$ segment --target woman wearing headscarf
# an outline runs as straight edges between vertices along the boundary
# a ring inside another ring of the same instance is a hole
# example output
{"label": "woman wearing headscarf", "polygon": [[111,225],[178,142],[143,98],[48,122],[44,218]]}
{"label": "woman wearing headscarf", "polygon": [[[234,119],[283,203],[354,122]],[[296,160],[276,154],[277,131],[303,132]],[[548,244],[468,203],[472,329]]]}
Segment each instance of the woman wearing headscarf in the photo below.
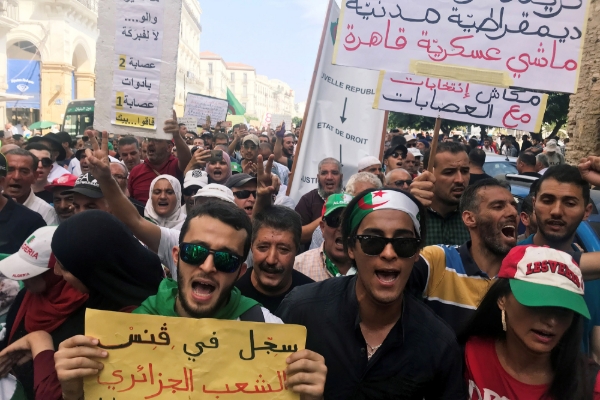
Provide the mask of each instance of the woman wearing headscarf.
{"label": "woman wearing headscarf", "polygon": [[231,159],[229,155],[226,151],[222,151],[222,158],[220,161],[210,160],[207,162],[206,169],[207,174],[208,173],[209,180],[208,184],[213,183],[224,185],[227,181],[232,175],[231,166]]}
{"label": "woman wearing headscarf", "polygon": [[512,249],[503,261],[497,280],[486,294],[466,329],[459,337],[459,341],[465,345],[466,377],[470,393],[468,398],[486,398],[534,400],[600,400],[600,386],[598,380],[598,366],[587,362],[581,352],[582,328],[583,318],[589,318],[590,314],[583,297],[584,287],[580,269],[569,254],[551,248],[532,246],[519,246]]}
{"label": "woman wearing headscarf", "polygon": [[160,175],[153,180],[150,186],[149,198],[145,208],[144,216],[161,227],[180,229],[186,218],[186,213],[184,207],[182,207],[182,192],[180,182],[174,177],[170,175]]}
{"label": "woman wearing headscarf", "polygon": [[[61,224],[54,233],[51,240],[51,250],[56,259],[52,276],[70,289],[70,293],[80,296],[81,309],[75,321],[70,321],[70,332],[59,340],[54,340],[53,346],[46,349],[42,354],[51,356],[48,363],[36,369],[39,365],[34,363],[34,371],[43,370],[47,387],[58,387],[59,391],[50,393],[35,386],[35,399],[52,400],[61,398],[60,388],[54,368],[53,355],[55,350],[62,341],[73,336],[84,333],[84,315],[85,307],[109,311],[127,311],[137,308],[147,298],[156,294],[164,275],[158,256],[143,246],[123,223],[108,213],[96,210],[77,214]],[[10,357],[10,351],[27,350],[34,354],[41,350],[34,350],[30,343],[34,341],[25,336],[21,341],[6,349],[0,355],[0,367],[3,361],[1,356]],[[32,383],[30,392],[34,392]],[[74,301],[69,301],[64,307]]]}

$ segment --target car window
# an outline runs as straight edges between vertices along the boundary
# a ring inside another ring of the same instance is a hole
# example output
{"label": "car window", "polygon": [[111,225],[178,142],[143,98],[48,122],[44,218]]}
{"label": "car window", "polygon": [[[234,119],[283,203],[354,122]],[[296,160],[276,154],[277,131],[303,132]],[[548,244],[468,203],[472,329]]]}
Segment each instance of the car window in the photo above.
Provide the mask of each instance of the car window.
{"label": "car window", "polygon": [[484,172],[490,176],[495,177],[498,175],[515,174],[519,174],[515,166],[509,162],[504,162],[500,161],[498,162],[486,162],[483,167]]}

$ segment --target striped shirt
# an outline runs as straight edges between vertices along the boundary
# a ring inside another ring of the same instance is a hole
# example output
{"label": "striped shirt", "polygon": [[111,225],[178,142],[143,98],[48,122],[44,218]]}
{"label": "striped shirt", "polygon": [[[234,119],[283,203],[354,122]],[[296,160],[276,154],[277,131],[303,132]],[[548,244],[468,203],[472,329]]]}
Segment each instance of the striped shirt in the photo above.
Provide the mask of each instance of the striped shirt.
{"label": "striped shirt", "polygon": [[468,242],[460,247],[441,246],[428,246],[423,249],[420,258],[415,264],[407,285],[408,290],[422,297],[427,305],[453,328],[455,332],[459,332],[474,312],[494,281],[484,272],[479,269],[472,257],[469,249],[472,243]]}
{"label": "striped shirt", "polygon": [[305,252],[295,257],[294,269],[311,278],[316,282],[319,282],[334,277],[327,269],[325,263],[325,256],[323,250],[323,244],[319,247]]}

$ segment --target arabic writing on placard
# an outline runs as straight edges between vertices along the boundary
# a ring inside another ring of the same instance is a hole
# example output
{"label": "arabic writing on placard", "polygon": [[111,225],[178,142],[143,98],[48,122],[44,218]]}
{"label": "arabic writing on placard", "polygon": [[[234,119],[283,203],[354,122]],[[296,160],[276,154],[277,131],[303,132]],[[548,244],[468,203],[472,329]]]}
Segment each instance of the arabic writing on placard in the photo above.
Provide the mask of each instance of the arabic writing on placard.
{"label": "arabic writing on placard", "polygon": [[[159,0],[117,0],[117,12],[118,18],[115,43],[113,86],[113,95],[114,101],[112,123],[117,125],[132,126],[149,129],[156,129],[154,119],[158,114],[158,108],[160,89],[160,71],[163,40],[162,36],[163,26],[164,3]],[[124,116],[123,111],[127,112],[128,116]]]}
{"label": "arabic writing on placard", "polygon": [[86,314],[86,335],[99,339],[98,346],[109,353],[108,359],[103,360],[104,368],[99,375],[85,379],[86,399],[210,399],[240,399],[252,394],[261,394],[269,399],[298,399],[297,395],[285,389],[286,373],[286,358],[291,354],[304,348],[307,328],[293,325],[254,323],[208,319],[191,319],[116,313],[87,309]]}
{"label": "arabic writing on placard", "polygon": [[[457,80],[556,91],[575,92],[589,0],[478,0],[431,1],[407,0],[400,2],[396,0],[345,0],[339,24],[338,39],[334,56],[334,64],[440,77],[453,77]],[[472,71],[460,70],[457,66],[470,67]]]}
{"label": "arabic writing on placard", "polygon": [[207,116],[211,116],[211,127],[214,128],[217,122],[226,120],[229,103],[225,100],[193,93],[188,93],[186,99],[184,114],[187,117],[196,117],[198,121],[198,125],[204,125]]}
{"label": "arabic writing on placard", "polygon": [[478,124],[535,132],[540,130],[548,95],[519,89],[508,89],[418,76],[414,75],[381,71],[376,99],[374,104],[374,108],[386,110],[473,123]]}

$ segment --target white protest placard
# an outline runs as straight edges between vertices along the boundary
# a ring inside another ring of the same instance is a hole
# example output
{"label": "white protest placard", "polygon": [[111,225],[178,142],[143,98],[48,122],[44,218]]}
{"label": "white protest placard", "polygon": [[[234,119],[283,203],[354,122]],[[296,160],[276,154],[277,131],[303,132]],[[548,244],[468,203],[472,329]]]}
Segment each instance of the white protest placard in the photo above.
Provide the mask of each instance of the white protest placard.
{"label": "white protest placard", "polygon": [[292,122],[293,120],[291,115],[277,114],[269,114],[271,119],[270,123],[266,126],[274,129],[278,126],[283,122],[285,122],[286,126],[286,130],[291,131],[292,129]]}
{"label": "white protest placard", "polygon": [[100,32],[97,44],[97,59],[105,61],[97,63],[96,69],[97,81],[104,84],[96,84],[94,125],[96,129],[105,130],[117,134],[130,134],[147,137],[170,139],[171,135],[165,134],[162,129],[166,120],[172,118],[172,111],[175,98],[177,55],[181,17],[182,0],[103,0],[99,9],[98,26]]}
{"label": "white protest placard", "polygon": [[572,93],[576,92],[590,0],[537,1],[457,0],[450,1],[440,0],[423,1],[419,0],[344,0],[339,25],[338,39],[333,58],[333,64],[406,73],[504,87],[514,86],[526,88]]}
{"label": "white protest placard", "polygon": [[226,120],[229,105],[227,100],[192,93],[188,93],[186,99],[184,115],[185,117],[196,117],[199,125],[204,125],[206,121],[206,117],[210,115],[211,121],[211,127],[214,128],[218,122]]}
{"label": "white protest placard", "polygon": [[342,162],[345,182],[358,171],[358,160],[369,155],[379,157],[381,151],[382,137],[385,121],[385,112],[373,109],[373,105],[378,78],[378,72],[351,68],[334,66],[330,62],[336,37],[339,8],[332,0],[324,36],[321,56],[309,106],[303,125],[303,132],[300,149],[294,161],[294,175],[289,187],[289,194],[296,202],[306,193],[317,187],[318,164],[323,158],[334,157]]}
{"label": "white protest placard", "polygon": [[178,119],[178,123],[180,124],[184,124],[189,132],[197,133],[197,127],[198,122],[196,118],[194,117],[179,117]]}
{"label": "white protest placard", "polygon": [[548,95],[521,89],[511,89],[480,85],[400,73],[381,71],[374,107],[379,109],[466,122],[483,125],[495,126],[532,132],[540,132]]}

